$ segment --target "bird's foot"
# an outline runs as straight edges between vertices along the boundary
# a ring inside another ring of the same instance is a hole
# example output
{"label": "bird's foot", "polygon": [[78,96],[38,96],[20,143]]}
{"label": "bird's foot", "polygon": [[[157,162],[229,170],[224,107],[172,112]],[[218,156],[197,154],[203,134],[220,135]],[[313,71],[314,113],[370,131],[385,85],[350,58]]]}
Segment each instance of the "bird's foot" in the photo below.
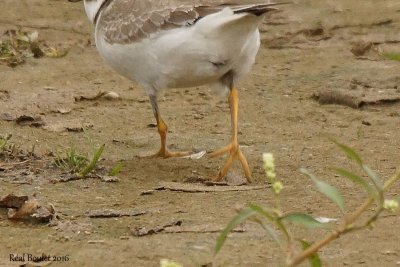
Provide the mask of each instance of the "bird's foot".
{"label": "bird's foot", "polygon": [[210,157],[215,157],[220,156],[226,153],[229,153],[229,155],[225,162],[224,166],[222,168],[217,176],[213,178],[213,181],[218,182],[222,180],[227,174],[232,165],[234,160],[236,159],[240,162],[246,178],[247,182],[251,183],[251,174],[247,161],[245,157],[241,151],[238,143],[236,142],[231,142],[230,144],[209,154]]}

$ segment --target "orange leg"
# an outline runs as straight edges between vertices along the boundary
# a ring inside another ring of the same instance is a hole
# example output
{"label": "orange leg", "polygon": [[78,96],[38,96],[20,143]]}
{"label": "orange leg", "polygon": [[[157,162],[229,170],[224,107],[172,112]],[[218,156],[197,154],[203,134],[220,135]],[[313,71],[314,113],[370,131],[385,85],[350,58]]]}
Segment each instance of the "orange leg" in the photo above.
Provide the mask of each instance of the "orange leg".
{"label": "orange leg", "polygon": [[155,154],[150,156],[151,157],[163,157],[161,158],[179,157],[186,156],[192,154],[189,152],[171,152],[167,149],[166,144],[167,129],[167,125],[165,123],[162,119],[158,108],[157,99],[155,96],[150,96],[150,98],[155,118],[156,118],[158,131],[160,136],[161,144],[160,150]]}
{"label": "orange leg", "polygon": [[211,153],[210,154],[211,157],[216,157],[224,154],[229,152],[229,155],[223,167],[220,171],[218,175],[213,181],[221,181],[227,174],[232,165],[234,160],[236,159],[240,162],[246,178],[248,182],[251,182],[251,173],[247,161],[245,157],[241,151],[238,143],[238,139],[237,135],[238,131],[238,107],[239,101],[238,92],[234,86],[231,90],[229,97],[229,102],[231,114],[232,133],[231,142],[226,146]]}

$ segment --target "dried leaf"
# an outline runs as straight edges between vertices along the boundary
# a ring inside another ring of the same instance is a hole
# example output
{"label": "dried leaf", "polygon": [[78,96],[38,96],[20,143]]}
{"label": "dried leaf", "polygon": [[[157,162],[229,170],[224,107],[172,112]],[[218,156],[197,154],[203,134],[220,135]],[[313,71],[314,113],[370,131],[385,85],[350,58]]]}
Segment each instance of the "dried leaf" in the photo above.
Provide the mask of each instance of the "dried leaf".
{"label": "dried leaf", "polygon": [[1,198],[0,201],[0,207],[7,208],[19,208],[28,200],[28,196],[17,196],[13,194],[10,194],[6,196]]}
{"label": "dried leaf", "polygon": [[55,217],[55,210],[53,205],[51,204],[47,205],[49,206],[41,206],[37,209],[35,213],[30,216],[32,217],[39,220],[41,222],[48,222],[52,221]]}
{"label": "dried leaf", "polygon": [[11,219],[21,219],[26,218],[35,213],[37,210],[39,206],[39,205],[38,201],[34,198],[29,200],[28,200],[22,204],[22,205],[18,210],[14,209],[9,209],[8,212],[8,218]]}
{"label": "dried leaf", "polygon": [[21,115],[16,119],[16,123],[19,125],[26,126],[40,127],[45,125],[45,123],[40,116],[35,117],[28,115]]}

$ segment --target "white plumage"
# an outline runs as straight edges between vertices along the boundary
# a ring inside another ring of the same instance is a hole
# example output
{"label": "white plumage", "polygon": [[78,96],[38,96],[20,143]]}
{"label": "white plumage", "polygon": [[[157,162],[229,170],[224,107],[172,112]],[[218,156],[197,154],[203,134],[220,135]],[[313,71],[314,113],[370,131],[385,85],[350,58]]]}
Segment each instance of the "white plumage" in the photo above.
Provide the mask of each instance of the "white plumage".
{"label": "white plumage", "polygon": [[239,79],[249,71],[254,63],[260,42],[258,25],[262,18],[245,14],[234,14],[228,6],[220,12],[207,16],[190,27],[182,27],[166,31],[152,33],[149,38],[143,39],[137,42],[126,44],[109,44],[104,37],[104,30],[97,25],[95,35],[97,48],[105,61],[122,75],[139,83],[146,91],[147,95],[154,95],[157,91],[169,88],[176,88],[191,87],[209,84],[215,88],[227,90],[226,85],[220,83],[220,78],[231,69],[235,74],[235,80]]}

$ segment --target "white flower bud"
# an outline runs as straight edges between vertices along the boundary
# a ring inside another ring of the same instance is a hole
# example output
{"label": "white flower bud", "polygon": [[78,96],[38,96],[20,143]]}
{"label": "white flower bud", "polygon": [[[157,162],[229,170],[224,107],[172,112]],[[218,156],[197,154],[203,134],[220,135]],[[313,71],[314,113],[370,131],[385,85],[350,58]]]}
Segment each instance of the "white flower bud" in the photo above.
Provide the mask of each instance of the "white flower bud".
{"label": "white flower bud", "polygon": [[271,170],[275,169],[274,158],[272,153],[263,153],[263,159],[264,165],[264,169],[273,169]]}
{"label": "white flower bud", "polygon": [[281,191],[283,188],[283,184],[279,181],[275,182],[273,185],[273,189],[275,193],[276,194],[278,195]]}

